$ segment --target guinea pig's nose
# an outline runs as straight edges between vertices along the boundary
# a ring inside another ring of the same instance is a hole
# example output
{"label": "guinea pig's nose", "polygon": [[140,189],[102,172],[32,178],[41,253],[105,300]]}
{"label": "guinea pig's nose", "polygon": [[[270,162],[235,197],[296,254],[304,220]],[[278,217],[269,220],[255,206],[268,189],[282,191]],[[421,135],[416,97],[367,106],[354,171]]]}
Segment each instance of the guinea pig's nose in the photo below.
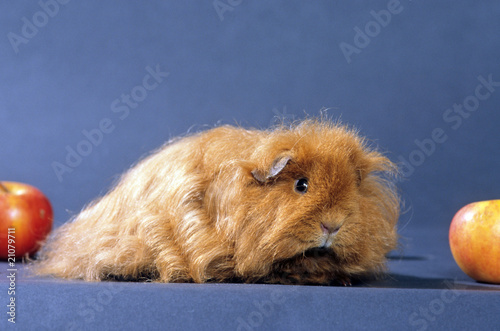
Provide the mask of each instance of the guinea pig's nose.
{"label": "guinea pig's nose", "polygon": [[339,225],[331,225],[323,223],[321,223],[321,228],[324,234],[328,235],[332,234],[336,234],[339,230],[341,226]]}

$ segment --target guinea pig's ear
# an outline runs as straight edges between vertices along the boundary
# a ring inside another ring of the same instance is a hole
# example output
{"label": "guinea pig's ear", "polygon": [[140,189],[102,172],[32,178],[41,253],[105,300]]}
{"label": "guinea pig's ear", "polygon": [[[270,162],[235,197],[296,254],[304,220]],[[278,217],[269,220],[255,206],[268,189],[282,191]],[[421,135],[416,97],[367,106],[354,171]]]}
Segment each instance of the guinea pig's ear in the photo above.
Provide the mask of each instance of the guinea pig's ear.
{"label": "guinea pig's ear", "polygon": [[273,162],[271,166],[267,169],[260,169],[256,168],[251,172],[254,178],[258,181],[262,183],[268,179],[274,177],[280,173],[285,167],[291,158],[291,155],[284,154],[277,157]]}

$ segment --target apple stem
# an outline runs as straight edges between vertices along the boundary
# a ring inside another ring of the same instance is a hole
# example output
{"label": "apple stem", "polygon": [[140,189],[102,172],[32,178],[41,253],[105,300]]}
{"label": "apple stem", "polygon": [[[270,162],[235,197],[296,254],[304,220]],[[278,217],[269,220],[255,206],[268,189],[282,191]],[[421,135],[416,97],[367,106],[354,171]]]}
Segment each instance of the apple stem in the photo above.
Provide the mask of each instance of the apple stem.
{"label": "apple stem", "polygon": [[5,185],[1,182],[0,183],[0,189],[7,193],[8,193],[10,192]]}

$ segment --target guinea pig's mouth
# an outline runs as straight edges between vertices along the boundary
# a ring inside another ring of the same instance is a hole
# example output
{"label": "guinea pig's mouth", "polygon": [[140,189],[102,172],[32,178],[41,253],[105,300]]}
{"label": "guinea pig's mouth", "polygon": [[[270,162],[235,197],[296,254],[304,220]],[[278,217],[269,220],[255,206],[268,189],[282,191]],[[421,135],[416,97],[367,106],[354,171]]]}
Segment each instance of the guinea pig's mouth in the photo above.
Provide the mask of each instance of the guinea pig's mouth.
{"label": "guinea pig's mouth", "polygon": [[301,254],[303,257],[310,258],[317,258],[322,257],[336,255],[331,247],[327,247],[321,246],[323,247],[316,247],[308,249]]}
{"label": "guinea pig's mouth", "polygon": [[275,262],[275,266],[282,266],[286,265],[291,266],[296,266],[301,264],[305,261],[319,260],[324,260],[324,259],[336,261],[338,258],[333,249],[325,247],[313,247],[315,248],[310,248],[300,253],[291,257],[281,260]]}

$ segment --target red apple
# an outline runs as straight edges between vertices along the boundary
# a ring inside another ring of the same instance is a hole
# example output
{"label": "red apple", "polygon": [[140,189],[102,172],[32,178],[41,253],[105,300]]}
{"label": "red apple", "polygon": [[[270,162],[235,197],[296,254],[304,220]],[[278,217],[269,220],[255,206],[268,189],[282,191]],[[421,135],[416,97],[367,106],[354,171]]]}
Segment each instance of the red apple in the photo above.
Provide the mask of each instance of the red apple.
{"label": "red apple", "polygon": [[34,253],[40,248],[40,242],[44,240],[52,228],[53,216],[51,205],[47,197],[35,187],[25,184],[13,182],[0,182],[0,259],[6,259],[10,257],[19,257]]}
{"label": "red apple", "polygon": [[451,223],[449,234],[450,247],[454,258],[461,269],[470,277],[478,281],[493,283],[500,283],[500,200],[488,200],[469,204],[460,209],[454,217]]}

